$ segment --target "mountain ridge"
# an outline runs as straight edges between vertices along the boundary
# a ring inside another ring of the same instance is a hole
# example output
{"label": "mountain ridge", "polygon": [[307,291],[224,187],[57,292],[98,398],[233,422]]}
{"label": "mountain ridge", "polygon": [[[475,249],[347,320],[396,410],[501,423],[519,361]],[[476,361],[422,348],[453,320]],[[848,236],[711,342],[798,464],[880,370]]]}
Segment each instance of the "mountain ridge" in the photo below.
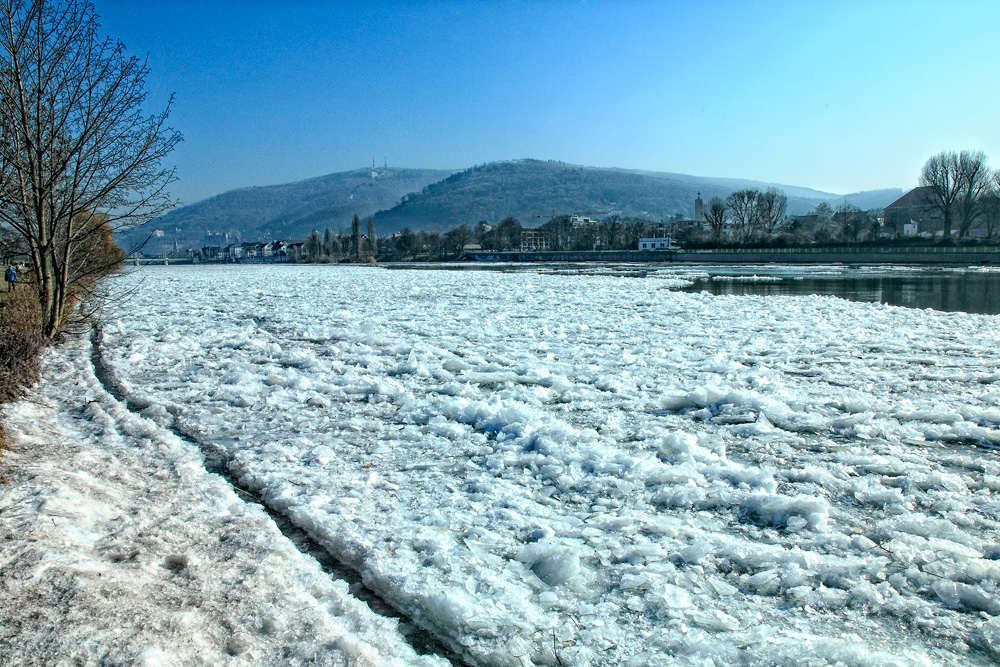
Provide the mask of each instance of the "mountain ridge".
{"label": "mountain ridge", "polygon": [[694,217],[694,199],[699,192],[706,203],[714,196],[724,198],[737,189],[777,187],[787,194],[789,215],[810,213],[821,201],[836,207],[846,201],[863,209],[883,207],[903,194],[899,188],[840,195],[807,188],[757,181],[616,168],[587,167],[554,161],[524,159],[488,163],[461,170],[364,168],[275,185],[238,188],[174,210],[145,225],[117,234],[118,242],[131,249],[146,241],[145,254],[180,252],[203,245],[225,245],[233,242],[304,238],[313,229],[349,230],[353,216],[374,218],[379,234],[436,229],[442,233],[462,224],[471,226],[484,219],[493,224],[508,216],[518,218],[524,226],[537,226],[554,213],[599,216],[613,214],[648,220]]}
{"label": "mountain ridge", "polygon": [[367,218],[382,209],[392,207],[405,195],[452,174],[450,170],[379,168],[364,168],[340,172],[284,184],[234,189],[171,211],[150,222],[115,235],[122,247],[135,248],[144,244],[143,252],[150,254],[185,250],[190,247],[245,241],[303,238],[313,228],[349,229],[354,214]]}
{"label": "mountain ridge", "polygon": [[[787,193],[789,215],[807,214],[823,201],[834,207],[847,201],[865,209],[882,207],[899,197],[903,191],[894,189],[842,195],[802,188],[738,179],[724,179],[657,172],[653,175],[628,169],[586,167],[559,162],[526,159],[478,165],[452,175],[405,197],[391,209],[376,213],[374,219],[379,232],[447,230],[461,224],[473,225],[483,219],[493,224],[508,216],[516,218],[525,226],[536,226],[554,214],[579,214],[599,217],[612,214],[651,221],[665,220],[678,215],[686,219],[694,218],[694,199],[700,194],[705,202],[716,196],[724,198],[737,189],[778,187]],[[802,194],[818,195],[805,198]]]}

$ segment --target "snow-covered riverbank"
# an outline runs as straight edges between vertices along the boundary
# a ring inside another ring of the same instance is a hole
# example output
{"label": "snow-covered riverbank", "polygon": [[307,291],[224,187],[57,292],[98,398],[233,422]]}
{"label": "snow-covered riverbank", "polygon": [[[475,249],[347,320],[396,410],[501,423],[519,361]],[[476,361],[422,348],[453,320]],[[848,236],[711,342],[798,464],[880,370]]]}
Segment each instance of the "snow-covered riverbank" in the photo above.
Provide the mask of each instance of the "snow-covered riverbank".
{"label": "snow-covered riverbank", "polygon": [[222,479],[205,471],[198,450],[147,419],[134,415],[104,391],[93,375],[89,341],[78,338],[46,352],[42,382],[25,399],[5,409],[12,446],[3,466],[8,483],[0,488],[0,665],[98,664],[183,665],[445,665],[445,661],[416,655],[397,632],[396,621],[377,616],[350,594],[346,583],[332,580],[314,560],[299,553],[261,509],[240,499]]}

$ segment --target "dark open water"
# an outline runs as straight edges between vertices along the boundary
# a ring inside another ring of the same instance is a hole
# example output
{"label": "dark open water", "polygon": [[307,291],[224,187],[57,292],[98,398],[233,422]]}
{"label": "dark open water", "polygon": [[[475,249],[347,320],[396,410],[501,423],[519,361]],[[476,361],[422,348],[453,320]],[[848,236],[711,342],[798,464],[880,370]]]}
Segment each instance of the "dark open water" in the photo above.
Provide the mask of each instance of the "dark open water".
{"label": "dark open water", "polygon": [[423,270],[446,268],[450,270],[483,270],[504,272],[531,271],[568,275],[610,275],[641,278],[654,274],[672,274],[695,282],[681,291],[694,292],[706,291],[718,295],[830,295],[856,301],[879,302],[903,307],[996,315],[1000,313],[1000,267],[932,267],[824,265],[820,266],[776,265],[605,264],[604,263],[531,263],[398,264],[385,266],[391,269]]}
{"label": "dark open water", "polygon": [[683,291],[733,295],[806,295],[810,294],[831,295],[857,301],[880,302],[904,307],[1000,315],[1000,270],[936,268],[796,267],[750,267],[714,266],[702,267],[709,275],[698,279]]}

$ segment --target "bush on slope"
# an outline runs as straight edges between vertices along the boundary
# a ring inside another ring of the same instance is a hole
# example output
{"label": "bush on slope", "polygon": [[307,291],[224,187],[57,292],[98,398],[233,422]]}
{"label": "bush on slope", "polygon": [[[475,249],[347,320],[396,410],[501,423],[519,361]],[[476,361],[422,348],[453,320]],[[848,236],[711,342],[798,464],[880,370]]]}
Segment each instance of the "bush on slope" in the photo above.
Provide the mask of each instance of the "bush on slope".
{"label": "bush on slope", "polygon": [[[0,293],[0,405],[11,402],[23,394],[27,386],[37,379],[40,367],[40,354],[44,343],[40,334],[40,311],[37,296],[31,284],[20,284],[14,292]],[[4,427],[0,420],[0,450],[5,448]]]}

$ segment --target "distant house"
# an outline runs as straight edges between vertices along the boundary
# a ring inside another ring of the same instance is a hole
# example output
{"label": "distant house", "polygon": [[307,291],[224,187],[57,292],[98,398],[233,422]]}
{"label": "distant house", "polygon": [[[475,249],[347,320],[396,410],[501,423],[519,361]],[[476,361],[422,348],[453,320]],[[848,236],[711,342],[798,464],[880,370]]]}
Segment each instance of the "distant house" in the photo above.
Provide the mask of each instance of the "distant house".
{"label": "distant house", "polygon": [[204,246],[197,253],[199,261],[220,261],[224,256],[224,250],[219,246]]}
{"label": "distant house", "polygon": [[288,251],[289,244],[281,241],[273,241],[271,244],[271,257],[272,261],[285,262],[289,260]]}
{"label": "distant house", "polygon": [[926,186],[914,188],[884,208],[884,221],[885,227],[897,236],[934,235],[943,229],[941,214],[931,204],[931,188]]}
{"label": "distant house", "polygon": [[550,239],[549,235],[545,230],[534,228],[527,228],[521,230],[520,251],[542,251],[551,249]]}
{"label": "distant house", "polygon": [[658,238],[669,237],[675,228],[676,227],[675,223],[653,222],[646,224],[647,237],[654,237]]}
{"label": "distant house", "polygon": [[242,244],[244,251],[244,257],[249,261],[256,261],[258,257],[258,248],[256,243],[250,242]]}
{"label": "distant house", "polygon": [[647,237],[638,239],[638,250],[664,250],[673,248],[670,237]]}

